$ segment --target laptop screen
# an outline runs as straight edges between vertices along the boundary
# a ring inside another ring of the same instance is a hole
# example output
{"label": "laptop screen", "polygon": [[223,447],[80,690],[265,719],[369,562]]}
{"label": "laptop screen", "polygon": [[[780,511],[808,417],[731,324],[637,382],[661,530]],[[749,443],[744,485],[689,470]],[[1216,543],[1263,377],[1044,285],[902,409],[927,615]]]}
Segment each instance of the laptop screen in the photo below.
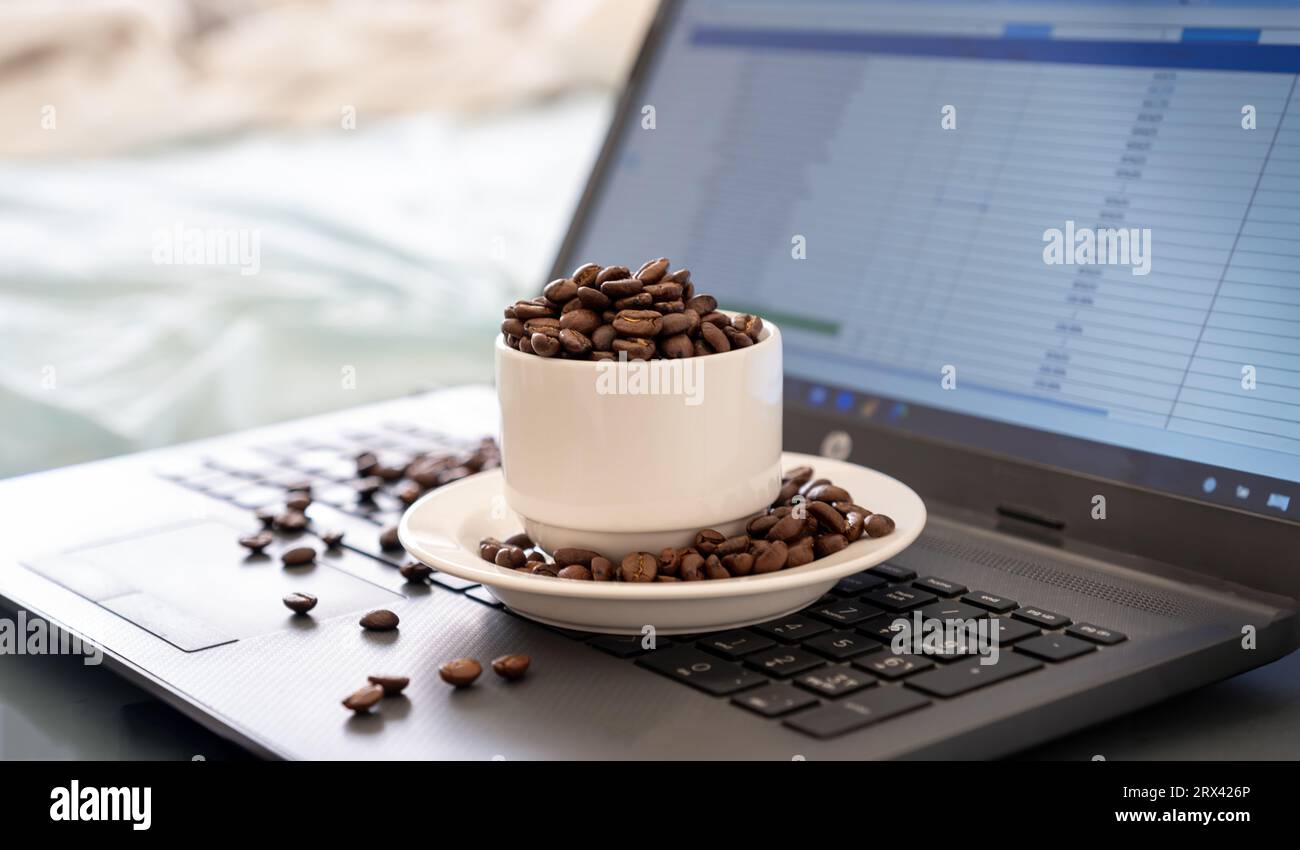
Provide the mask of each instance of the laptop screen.
{"label": "laptop screen", "polygon": [[786,348],[787,405],[998,452],[1282,518],[1300,520],[1300,8],[1297,3],[1155,2],[986,3],[710,1],[674,4],[663,39],[644,70],[565,261],[625,262],[665,254],[691,267],[694,279],[728,308],[761,313],[781,324]]}

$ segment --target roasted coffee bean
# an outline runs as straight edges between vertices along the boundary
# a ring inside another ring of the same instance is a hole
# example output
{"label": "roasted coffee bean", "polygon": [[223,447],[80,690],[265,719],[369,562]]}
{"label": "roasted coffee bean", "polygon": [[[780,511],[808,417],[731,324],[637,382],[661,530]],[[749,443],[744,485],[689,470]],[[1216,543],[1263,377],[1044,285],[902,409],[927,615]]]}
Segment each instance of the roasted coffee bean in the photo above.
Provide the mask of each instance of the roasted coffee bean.
{"label": "roasted coffee bean", "polygon": [[305,511],[312,503],[312,497],[307,493],[300,491],[295,491],[286,498],[285,505],[286,509],[301,512]]}
{"label": "roasted coffee bean", "polygon": [[559,326],[563,329],[574,330],[585,336],[590,336],[600,325],[599,315],[588,309],[577,309],[560,317]]}
{"label": "roasted coffee bean", "polygon": [[628,279],[632,277],[632,273],[628,267],[619,265],[605,267],[595,278],[595,282],[598,287],[608,281]]}
{"label": "roasted coffee bean", "polygon": [[801,487],[813,478],[814,472],[814,468],[807,466],[800,466],[787,471],[782,480],[793,482]]}
{"label": "roasted coffee bean", "polygon": [[373,469],[379,465],[379,458],[372,452],[367,451],[357,455],[355,459],[355,464],[358,476],[363,477],[371,475]]}
{"label": "roasted coffee bean", "polygon": [[861,515],[864,519],[874,514],[871,510],[850,501],[834,501],[830,504],[847,517],[850,512],[855,512]]}
{"label": "roasted coffee bean", "polygon": [[499,676],[510,681],[521,679],[527,672],[531,663],[531,657],[523,654],[511,654],[498,657],[491,662],[492,670]]}
{"label": "roasted coffee bean", "polygon": [[799,485],[795,482],[791,481],[786,481],[782,485],[776,498],[773,503],[774,506],[788,506],[792,498],[798,494]]}
{"label": "roasted coffee bean", "polygon": [[489,561],[495,563],[496,554],[506,545],[494,538],[486,538],[480,542],[479,550],[480,556],[483,560]]}
{"label": "roasted coffee bean", "polygon": [[604,324],[595,329],[591,335],[592,344],[597,351],[608,352],[611,350],[613,342],[616,336],[616,332],[612,325],[608,324]]}
{"label": "roasted coffee bean", "polygon": [[716,325],[720,330],[730,326],[730,319],[726,314],[716,311],[701,316],[701,322]]}
{"label": "roasted coffee bean", "polygon": [[800,495],[807,497],[812,490],[830,483],[829,479],[813,479],[803,484],[798,491]]}
{"label": "roasted coffee bean", "polygon": [[442,470],[437,477],[437,485],[440,486],[456,481],[468,476],[473,473],[468,467],[460,466]]}
{"label": "roasted coffee bean", "polygon": [[695,339],[693,343],[695,355],[697,357],[710,355],[714,353],[712,349],[701,339]]}
{"label": "roasted coffee bean", "polygon": [[662,550],[659,556],[659,575],[675,576],[678,574],[680,563],[684,550],[669,547]]}
{"label": "roasted coffee bean", "polygon": [[730,351],[731,345],[724,332],[716,325],[707,323],[703,323],[700,328],[700,333],[701,337],[715,353],[724,353]]}
{"label": "roasted coffee bean", "polygon": [[277,514],[276,512],[270,509],[263,508],[256,511],[254,515],[264,529],[269,529],[274,526]]}
{"label": "roasted coffee bean", "polygon": [[540,333],[553,338],[558,338],[561,327],[561,320],[556,318],[543,318],[539,319],[532,319],[525,323],[525,333],[531,337],[534,334]]}
{"label": "roasted coffee bean", "polygon": [[309,521],[304,513],[296,511],[286,511],[275,516],[274,524],[275,528],[283,531],[296,532],[303,530],[308,526]]}
{"label": "roasted coffee bean", "polygon": [[713,529],[704,529],[698,532],[694,540],[694,548],[703,555],[708,555],[713,553],[719,544],[723,543],[727,539],[725,535]]}
{"label": "roasted coffee bean", "polygon": [[610,581],[615,580],[616,576],[615,568],[610,560],[597,556],[591,560],[590,570],[594,581]]}
{"label": "roasted coffee bean", "polygon": [[471,658],[458,658],[440,665],[439,675],[446,682],[458,688],[468,687],[482,674],[482,668],[479,662]]}
{"label": "roasted coffee bean", "polygon": [[855,511],[849,511],[845,516],[845,529],[843,533],[848,542],[854,542],[862,537],[865,529],[865,523],[866,517],[862,514]]}
{"label": "roasted coffee bean", "polygon": [[534,333],[529,339],[530,345],[534,354],[544,357],[554,357],[559,352],[560,344],[557,338],[551,337],[541,333]]}
{"label": "roasted coffee bean", "polygon": [[696,581],[705,579],[705,559],[695,551],[688,551],[682,556],[679,567],[679,576],[682,581]]}
{"label": "roasted coffee bean", "polygon": [[730,344],[732,349],[740,349],[749,347],[754,345],[754,341],[746,334],[731,327],[727,326],[722,329]]}
{"label": "roasted coffee bean", "polygon": [[650,308],[662,314],[667,315],[679,314],[685,311],[685,307],[684,303],[680,299],[672,301],[654,302]]}
{"label": "roasted coffee bean", "polygon": [[525,336],[518,339],[518,349],[521,353],[530,354],[535,354],[532,348],[530,336]]}
{"label": "roasted coffee bean", "polygon": [[601,292],[614,301],[634,295],[642,291],[644,285],[641,281],[631,278],[619,280],[608,280],[600,285]]}
{"label": "roasted coffee bean", "polygon": [[675,313],[663,316],[661,324],[661,335],[665,337],[691,333],[698,327],[699,321],[698,315],[692,311],[687,310],[680,313]]}
{"label": "roasted coffee bean", "polygon": [[398,528],[395,526],[390,526],[381,532],[378,539],[379,544],[384,551],[393,551],[400,550],[402,546],[398,536]]}
{"label": "roasted coffee bean", "polygon": [[712,295],[700,294],[689,299],[686,304],[687,308],[693,310],[702,317],[717,310],[718,304],[717,300]]}
{"label": "roasted coffee bean", "polygon": [[750,536],[759,539],[765,537],[769,529],[780,520],[775,515],[765,514],[754,518],[747,524],[747,531]]}
{"label": "roasted coffee bean", "polygon": [[544,562],[528,562],[532,564],[530,572],[535,575],[547,576],[552,578],[557,577],[561,568],[553,564],[549,564]]}
{"label": "roasted coffee bean", "polygon": [[562,547],[556,549],[553,555],[556,564],[561,567],[577,564],[588,567],[592,565],[593,559],[601,557],[600,553],[587,549],[568,547]]}
{"label": "roasted coffee bean", "polygon": [[774,572],[784,568],[788,557],[788,548],[785,543],[779,540],[760,541],[755,544],[752,554],[754,555],[754,572],[758,574]]}
{"label": "roasted coffee bean", "polygon": [[814,540],[810,537],[804,537],[788,547],[788,552],[786,562],[786,568],[798,567],[809,563],[815,559],[814,546]]}
{"label": "roasted coffee bean", "polygon": [[711,554],[705,560],[704,570],[707,579],[714,580],[730,578],[730,574],[722,564],[720,558],[715,554]]}
{"label": "roasted coffee bean", "polygon": [[420,487],[413,483],[408,483],[397,489],[395,495],[404,505],[410,505],[417,501],[423,492]]}
{"label": "roasted coffee bean", "polygon": [[410,682],[409,677],[401,676],[372,676],[367,677],[369,682],[382,688],[384,697],[391,697],[400,695]]}
{"label": "roasted coffee bean", "polygon": [[262,554],[263,550],[273,542],[274,538],[272,534],[266,531],[255,534],[241,537],[238,542],[253,554]]}
{"label": "roasted coffee bean", "polygon": [[503,315],[505,319],[517,318],[516,313],[513,305],[506,307],[503,312]]}
{"label": "roasted coffee bean", "polygon": [[817,501],[813,501],[807,505],[808,514],[814,518],[826,531],[843,535],[846,525],[845,517],[828,503]]}
{"label": "roasted coffee bean", "polygon": [[516,303],[514,308],[515,312],[515,318],[525,322],[534,319],[548,317],[554,317],[555,314],[553,310],[546,306],[532,302],[522,301]]}
{"label": "roasted coffee bean", "polygon": [[747,536],[742,534],[725,539],[716,546],[712,554],[716,554],[720,558],[733,554],[746,551],[750,542]]}
{"label": "roasted coffee bean", "polygon": [[753,572],[754,566],[754,556],[746,552],[727,555],[722,558],[722,564],[732,576],[738,577],[748,575]]}
{"label": "roasted coffee bean", "polygon": [[494,562],[499,566],[511,568],[517,568],[524,565],[527,560],[526,556],[523,550],[517,547],[506,545],[499,549],[494,558]]}
{"label": "roasted coffee bean", "polygon": [[622,310],[617,314],[613,324],[614,329],[619,333],[635,337],[652,337],[658,334],[662,326],[662,317],[654,311],[638,310]]}
{"label": "roasted coffee bean", "polygon": [[351,694],[342,701],[343,706],[359,715],[366,713],[384,697],[384,691],[381,686],[374,684],[368,684]]}
{"label": "roasted coffee bean", "polygon": [[580,300],[575,298],[565,303],[561,311],[561,318],[568,313],[578,309],[584,309],[584,306]]}
{"label": "roasted coffee bean", "polygon": [[427,578],[433,573],[433,570],[425,564],[418,562],[408,562],[399,568],[399,572],[406,581],[411,582],[417,582]]}
{"label": "roasted coffee bean", "polygon": [[342,530],[334,529],[325,531],[321,534],[321,538],[327,547],[336,547],[340,545],[344,538],[345,534]]}
{"label": "roasted coffee bean", "polygon": [[523,322],[516,318],[503,320],[500,331],[508,337],[521,337],[525,332],[525,326]]}
{"label": "roasted coffee bean", "polygon": [[317,597],[310,594],[300,592],[296,592],[284,596],[282,600],[285,606],[296,613],[302,614],[306,613],[312,609],[317,605],[318,601]]}
{"label": "roasted coffee bean", "polygon": [[853,501],[852,496],[844,489],[835,485],[829,483],[810,489],[807,494],[808,498],[815,501],[819,501],[829,503],[840,501],[849,502]]}
{"label": "roasted coffee bean", "polygon": [[571,278],[579,287],[589,287],[595,284],[597,277],[601,273],[601,268],[598,264],[592,263],[587,263],[580,266],[573,271]]}
{"label": "roasted coffee bean", "polygon": [[583,355],[591,351],[593,347],[591,340],[577,330],[566,329],[560,332],[559,341],[566,352],[575,355]]}
{"label": "roasted coffee bean", "polygon": [[316,550],[308,546],[303,546],[290,549],[281,554],[281,561],[286,566],[299,566],[313,563],[316,557]]}
{"label": "roasted coffee bean", "polygon": [[634,337],[626,338],[617,338],[612,342],[612,347],[615,352],[626,353],[628,360],[649,360],[655,355],[656,345],[653,339]]}
{"label": "roasted coffee bean", "polygon": [[579,288],[577,300],[581,306],[597,315],[610,307],[612,303],[611,299],[598,289],[590,287]]}
{"label": "roasted coffee bean", "polygon": [[597,350],[590,353],[590,359],[594,361],[611,362],[617,362],[618,358],[610,351],[601,351]]}
{"label": "roasted coffee bean", "polygon": [[[381,489],[384,483],[383,479],[375,475],[369,475],[352,482],[352,487],[360,498],[368,498]],[[378,469],[377,465],[374,469]]]}
{"label": "roasted coffee bean", "polygon": [[656,557],[649,553],[642,552],[630,554],[623,559],[620,569],[621,579],[626,582],[646,582],[653,581],[658,571],[658,562]]}
{"label": "roasted coffee bean", "polygon": [[565,579],[578,580],[593,580],[592,572],[586,567],[579,565],[570,565],[558,570],[557,577]]}
{"label": "roasted coffee bean", "polygon": [[647,285],[643,288],[643,292],[650,294],[654,302],[676,301],[681,299],[682,291],[682,285],[674,282],[662,282]]}
{"label": "roasted coffee bean", "polygon": [[681,359],[693,357],[695,353],[693,341],[684,333],[661,338],[658,343],[658,349],[663,356],[668,359]]}
{"label": "roasted coffee bean", "polygon": [[655,582],[660,583],[666,583],[679,582],[680,578],[673,576],[659,575],[655,577]]}
{"label": "roasted coffee bean", "polygon": [[802,533],[804,529],[804,519],[800,517],[790,514],[779,519],[768,531],[766,535],[766,540],[789,541]]}
{"label": "roasted coffee bean", "polygon": [[834,533],[821,535],[815,539],[814,546],[815,558],[821,558],[826,557],[845,548],[849,542],[843,534]]}
{"label": "roasted coffee bean", "polygon": [[509,545],[524,549],[531,549],[535,547],[535,542],[525,533],[521,532],[507,538],[504,542]]}
{"label": "roasted coffee bean", "polygon": [[754,341],[758,341],[763,329],[763,323],[760,317],[748,314],[741,314],[732,318],[732,327],[748,336]]}
{"label": "roasted coffee bean", "polygon": [[564,304],[577,296],[578,286],[572,279],[557,279],[548,284],[543,290],[543,295],[552,302]]}
{"label": "roasted coffee bean", "polygon": [[642,292],[625,298],[619,299],[613,302],[612,306],[616,314],[620,311],[647,308],[653,306],[653,299],[649,294]]}
{"label": "roasted coffee bean", "polygon": [[683,282],[683,299],[689,306],[689,302],[696,296],[696,288],[694,283],[688,280]]}
{"label": "roasted coffee bean", "polygon": [[394,630],[398,627],[400,620],[394,612],[386,609],[378,609],[367,613],[359,620],[359,624],[366,630],[375,631],[389,631]]}
{"label": "roasted coffee bean", "polygon": [[403,474],[403,468],[401,467],[381,464],[373,469],[373,477],[377,477],[386,482],[390,482],[395,481],[401,478]]}
{"label": "roasted coffee bean", "polygon": [[647,283],[653,283],[663,278],[667,271],[669,264],[669,259],[661,257],[647,262],[636,272],[635,277],[640,280]]}
{"label": "roasted coffee bean", "polygon": [[674,282],[685,285],[690,281],[691,273],[689,269],[682,268],[677,270],[670,272],[663,277],[661,281]]}
{"label": "roasted coffee bean", "polygon": [[873,514],[866,520],[865,527],[866,534],[873,538],[883,537],[891,533],[895,530],[895,522],[889,517],[883,514]]}

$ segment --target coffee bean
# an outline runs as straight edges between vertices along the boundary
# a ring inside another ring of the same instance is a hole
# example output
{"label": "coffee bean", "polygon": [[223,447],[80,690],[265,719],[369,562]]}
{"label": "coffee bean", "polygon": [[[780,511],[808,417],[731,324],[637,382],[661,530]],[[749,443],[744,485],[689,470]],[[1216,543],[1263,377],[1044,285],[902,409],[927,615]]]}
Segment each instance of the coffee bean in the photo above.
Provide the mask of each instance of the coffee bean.
{"label": "coffee bean", "polygon": [[750,536],[756,538],[761,538],[765,537],[769,529],[779,521],[778,517],[768,514],[758,516],[751,520],[747,526],[747,531]]}
{"label": "coffee bean", "polygon": [[383,479],[375,475],[371,475],[352,482],[352,486],[360,498],[368,498],[381,489],[384,483]]}
{"label": "coffee bean", "polygon": [[591,351],[593,347],[591,340],[577,330],[565,329],[560,332],[559,341],[566,352],[575,355],[582,355]]}
{"label": "coffee bean", "polygon": [[598,556],[592,559],[590,568],[594,581],[610,581],[615,580],[616,576],[615,570],[612,562],[607,559]]}
{"label": "coffee bean", "polygon": [[814,518],[826,531],[843,535],[846,527],[846,522],[844,516],[829,504],[819,501],[814,501],[807,505],[808,514]]}
{"label": "coffee bean", "polygon": [[580,266],[572,272],[571,279],[580,287],[589,287],[595,284],[597,277],[601,273],[601,268],[598,264],[592,263],[587,263]]}
{"label": "coffee bean", "polygon": [[602,557],[598,552],[581,548],[561,547],[554,551],[553,556],[556,564],[561,567],[577,564],[583,566],[590,567],[594,559]]}
{"label": "coffee bean", "polygon": [[722,564],[720,558],[715,554],[710,554],[705,560],[704,570],[707,578],[713,580],[731,578],[730,574]]}
{"label": "coffee bean", "polygon": [[652,337],[658,334],[662,326],[662,317],[654,311],[640,310],[622,310],[617,314],[613,324],[614,329],[619,333],[634,337]]}
{"label": "coffee bean", "polygon": [[754,573],[759,574],[774,572],[784,568],[788,557],[788,548],[784,542],[777,540],[761,541],[756,544],[753,552],[754,558]]}
{"label": "coffee bean", "polygon": [[700,333],[701,337],[715,353],[724,353],[730,351],[731,347],[730,343],[725,334],[715,324],[703,323],[700,328]]}
{"label": "coffee bean", "polygon": [[684,333],[659,339],[658,348],[660,352],[666,359],[680,359],[693,357],[696,352],[692,340]]}
{"label": "coffee bean", "polygon": [[684,334],[688,334],[698,326],[698,315],[691,311],[684,311],[663,316],[661,323],[661,336],[668,337]]}
{"label": "coffee bean", "polygon": [[421,488],[412,482],[397,489],[395,496],[405,505],[410,505],[417,501],[422,494]]}
{"label": "coffee bean", "polygon": [[486,538],[480,542],[479,550],[480,556],[483,560],[495,563],[495,559],[499,551],[503,548],[504,544],[500,541],[493,538]]}
{"label": "coffee bean", "polygon": [[612,325],[608,324],[603,324],[597,328],[591,335],[593,346],[597,351],[605,352],[609,352],[616,336],[616,332]]}
{"label": "coffee bean", "polygon": [[826,557],[847,547],[848,541],[845,535],[836,533],[820,535],[815,539],[814,548],[815,557],[819,558]]}
{"label": "coffee bean", "polygon": [[590,287],[579,288],[577,300],[581,306],[596,315],[610,307],[612,303],[611,299],[598,289]]}
{"label": "coffee bean", "polygon": [[792,568],[805,565],[815,559],[814,540],[810,537],[804,537],[788,547],[788,551],[785,568]]}
{"label": "coffee bean", "polygon": [[685,285],[690,281],[691,271],[686,268],[682,268],[671,272],[662,277],[662,281],[673,282],[679,283]]}
{"label": "coffee bean", "polygon": [[634,295],[642,291],[644,285],[641,281],[631,278],[619,280],[608,280],[600,285],[601,292],[614,301]]}
{"label": "coffee bean", "polygon": [[439,674],[444,681],[458,688],[468,687],[482,674],[482,668],[478,661],[471,658],[458,658],[440,665]]}
{"label": "coffee bean", "polygon": [[595,278],[595,282],[598,287],[608,281],[619,280],[623,280],[631,277],[632,273],[628,267],[619,265],[605,267]]}
{"label": "coffee bean", "polygon": [[719,544],[723,543],[727,539],[725,535],[713,529],[704,529],[698,532],[694,540],[694,548],[703,555],[708,555],[713,553]]}
{"label": "coffee bean", "polygon": [[659,555],[659,575],[676,576],[679,570],[680,562],[685,550],[669,547],[662,550]]}
{"label": "coffee bean", "polygon": [[317,604],[318,600],[314,595],[300,592],[296,592],[284,596],[282,600],[284,605],[296,613],[302,614],[307,612],[314,608]]}
{"label": "coffee bean", "polygon": [[654,302],[650,305],[652,309],[664,315],[670,315],[683,313],[685,309],[684,301],[679,300]]}
{"label": "coffee bean", "polygon": [[253,554],[261,554],[266,547],[272,543],[274,539],[273,535],[268,532],[262,532],[255,534],[241,537],[238,542]]}
{"label": "coffee bean", "polygon": [[812,488],[807,494],[811,500],[829,503],[838,501],[853,502],[852,496],[844,489],[835,485],[829,483],[816,487]]}
{"label": "coffee bean", "polygon": [[653,357],[656,349],[655,343],[652,339],[633,337],[617,338],[612,342],[612,347],[615,352],[626,353],[628,360],[648,360]]}
{"label": "coffee bean", "polygon": [[502,333],[509,337],[519,337],[523,335],[525,331],[525,327],[523,322],[516,318],[511,318],[503,321],[500,327]]}
{"label": "coffee bean", "polygon": [[726,314],[716,311],[701,316],[701,323],[714,324],[720,330],[730,326],[730,319]]}
{"label": "coffee bean", "polygon": [[520,680],[527,672],[531,663],[531,657],[523,654],[510,654],[499,657],[490,662],[494,673],[509,681]]}
{"label": "coffee bean", "polygon": [[640,280],[647,283],[653,283],[661,279],[665,274],[669,265],[669,259],[661,257],[647,262],[636,272],[635,277]]}
{"label": "coffee bean", "polygon": [[518,349],[521,353],[530,354],[535,354],[532,348],[531,339],[529,336],[525,336],[518,339]]}
{"label": "coffee bean", "polygon": [[362,477],[369,476],[374,468],[379,465],[379,458],[372,452],[366,451],[357,455],[355,459],[355,465],[358,476]]}
{"label": "coffee bean", "polygon": [[530,336],[534,334],[541,333],[547,336],[557,339],[561,328],[560,319],[552,318],[532,319],[525,323],[525,333]]}
{"label": "coffee bean", "polygon": [[565,579],[578,580],[593,580],[592,572],[586,567],[579,565],[570,565],[558,570],[557,577]]}
{"label": "coffee bean", "polygon": [[584,308],[584,307],[580,300],[576,298],[564,303],[561,313],[561,318],[566,314],[575,310]]}
{"label": "coffee bean", "polygon": [[411,582],[418,582],[427,578],[432,574],[433,570],[425,564],[418,562],[408,562],[399,568],[399,572],[406,581]]}
{"label": "coffee bean", "polygon": [[553,302],[564,304],[577,296],[578,286],[572,279],[557,279],[548,284],[543,290],[544,296]]}
{"label": "coffee bean", "polygon": [[861,538],[865,529],[865,516],[857,511],[849,511],[845,516],[845,529],[843,533],[848,542],[853,542]]}
{"label": "coffee bean", "polygon": [[383,698],[385,692],[381,686],[374,684],[369,684],[352,693],[341,702],[345,707],[359,715],[367,712]]}
{"label": "coffee bean", "polygon": [[693,341],[694,351],[694,356],[698,357],[711,355],[715,352],[701,339],[696,339]]}
{"label": "coffee bean", "polygon": [[394,630],[398,627],[400,620],[394,612],[386,609],[378,609],[367,613],[359,620],[359,624],[366,630],[375,631],[389,631]]}
{"label": "coffee bean", "polygon": [[577,309],[561,317],[559,324],[560,328],[579,332],[585,336],[591,336],[601,324],[598,314],[588,309]]}
{"label": "coffee bean", "polygon": [[889,517],[883,514],[873,514],[866,520],[865,527],[866,534],[873,538],[883,537],[891,533],[895,530],[895,522]]}
{"label": "coffee bean", "polygon": [[521,532],[507,538],[504,542],[509,545],[524,549],[529,549],[534,548],[535,544],[531,538],[525,533]]}
{"label": "coffee bean", "polygon": [[559,352],[560,344],[557,338],[551,337],[541,333],[535,333],[528,339],[534,354],[544,357],[553,357]]}
{"label": "coffee bean", "polygon": [[746,334],[731,327],[723,327],[722,329],[730,344],[732,349],[742,349],[754,345],[754,341]]}
{"label": "coffee bean", "polygon": [[531,573],[535,575],[540,575],[554,578],[558,576],[560,568],[553,564],[549,564],[544,562],[528,562],[532,564]]}
{"label": "coffee bean", "polygon": [[601,351],[597,350],[590,353],[590,357],[593,361],[608,362],[617,362],[618,358],[611,351]]}
{"label": "coffee bean", "polygon": [[385,697],[399,696],[409,683],[409,677],[401,676],[372,676],[367,677],[368,681],[373,685],[380,686]]}
{"label": "coffee bean", "polygon": [[746,551],[750,542],[747,536],[742,534],[733,537],[727,538],[717,545],[712,554],[716,555],[720,558],[730,555]]}
{"label": "coffee bean", "polygon": [[306,528],[309,522],[305,514],[295,511],[287,511],[275,516],[274,525],[279,530],[294,532],[300,531]]}
{"label": "coffee bean", "polygon": [[700,294],[689,299],[686,304],[687,308],[693,310],[702,317],[717,310],[718,304],[717,299],[710,295]]}
{"label": "coffee bean", "polygon": [[634,295],[619,299],[613,302],[612,306],[615,311],[621,311],[647,308],[653,305],[653,299],[648,293],[642,292]]}
{"label": "coffee bean", "polygon": [[523,550],[517,547],[507,545],[501,547],[497,552],[494,558],[494,562],[499,566],[510,568],[517,568],[524,565],[527,560],[526,556]]}
{"label": "coffee bean", "polygon": [[783,477],[785,481],[791,481],[795,483],[800,487],[812,479],[814,474],[814,469],[809,466],[800,466],[787,471]]}
{"label": "coffee bean", "polygon": [[338,547],[342,542],[345,535],[343,531],[335,529],[325,531],[321,535],[322,541],[329,547]]}
{"label": "coffee bean", "polygon": [[663,282],[645,285],[643,292],[650,294],[654,302],[676,301],[681,299],[682,291],[682,284],[671,282]]}
{"label": "coffee bean", "polygon": [[658,575],[655,579],[655,583],[671,583],[680,581],[679,577],[663,575]]}
{"label": "coffee bean", "polygon": [[390,526],[381,532],[378,539],[379,544],[384,551],[393,551],[400,550],[402,546],[398,536],[398,528],[395,526]]}
{"label": "coffee bean", "polygon": [[695,551],[689,551],[682,556],[679,568],[679,576],[682,581],[696,581],[705,579],[705,559]]}
{"label": "coffee bean", "polygon": [[799,486],[796,482],[790,481],[786,481],[782,485],[775,500],[772,505],[781,506],[788,505],[793,497],[798,494]]}
{"label": "coffee bean", "polygon": [[829,479],[820,478],[822,479],[813,479],[803,484],[798,491],[799,495],[807,496],[812,490],[830,483]]}
{"label": "coffee bean", "polygon": [[264,529],[269,529],[274,526],[277,512],[264,508],[256,511],[254,515]]}
{"label": "coffee bean", "polygon": [[526,301],[519,301],[514,306],[515,318],[525,322],[529,320],[534,319],[554,316],[554,311],[544,305]]}
{"label": "coffee bean", "polygon": [[299,566],[313,563],[316,557],[316,550],[308,546],[292,548],[282,553],[281,558],[282,563],[286,566]]}
{"label": "coffee bean", "polygon": [[750,337],[752,341],[758,341],[763,329],[763,323],[760,317],[748,314],[742,314],[732,318],[732,327]]}
{"label": "coffee bean", "polygon": [[658,572],[658,563],[656,557],[649,553],[641,552],[629,554],[621,563],[621,579],[626,582],[646,582],[653,581]]}
{"label": "coffee bean", "polygon": [[789,541],[803,532],[804,520],[791,514],[781,518],[767,531],[766,540]]}
{"label": "coffee bean", "polygon": [[289,495],[285,502],[286,509],[293,511],[304,512],[312,503],[312,499],[310,495],[300,490]]}

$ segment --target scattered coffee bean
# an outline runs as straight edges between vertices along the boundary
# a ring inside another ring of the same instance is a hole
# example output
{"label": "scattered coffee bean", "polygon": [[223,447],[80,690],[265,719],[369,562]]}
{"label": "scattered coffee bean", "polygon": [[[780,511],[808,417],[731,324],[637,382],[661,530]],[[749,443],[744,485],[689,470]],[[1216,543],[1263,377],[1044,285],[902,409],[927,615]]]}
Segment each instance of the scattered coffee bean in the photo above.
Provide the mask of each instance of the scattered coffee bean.
{"label": "scattered coffee bean", "polygon": [[386,609],[377,609],[366,614],[360,619],[359,623],[364,629],[372,631],[391,631],[398,627],[400,620],[394,612]]}
{"label": "scattered coffee bean", "polygon": [[285,507],[289,510],[301,512],[306,510],[312,503],[311,495],[298,491],[291,494],[285,501]]}
{"label": "scattered coffee bean", "polygon": [[264,529],[269,529],[273,527],[277,514],[275,511],[264,508],[256,511],[254,515]]}
{"label": "scattered coffee bean", "polygon": [[409,683],[409,677],[401,676],[368,676],[367,679],[371,684],[381,687],[385,697],[399,696]]}
{"label": "scattered coffee bean", "polygon": [[332,529],[326,531],[321,534],[322,541],[329,547],[336,547],[341,544],[344,538],[344,532],[336,529]]}
{"label": "scattered coffee bean", "polygon": [[276,516],[274,520],[274,526],[280,530],[294,532],[300,531],[306,528],[310,522],[304,513],[293,511],[287,511]]}
{"label": "scattered coffee bean", "polygon": [[403,578],[409,582],[417,582],[427,578],[434,573],[432,569],[426,565],[420,562],[408,562],[398,569]]}
{"label": "scattered coffee bean", "polygon": [[482,674],[482,668],[479,662],[470,658],[458,658],[443,664],[439,669],[439,675],[446,682],[458,688],[468,687]]}
{"label": "scattered coffee bean", "polygon": [[398,528],[394,525],[383,530],[380,534],[378,539],[381,547],[384,551],[391,551],[400,550],[402,546],[398,537]]}
{"label": "scattered coffee bean", "polygon": [[300,566],[312,563],[315,559],[317,554],[314,548],[307,546],[291,548],[281,554],[281,562],[286,566]]}
{"label": "scattered coffee bean", "polygon": [[272,534],[266,531],[255,534],[241,537],[238,542],[253,554],[262,554],[263,550],[273,542],[274,538]]}
{"label": "scattered coffee bean", "polygon": [[282,601],[285,606],[296,613],[303,614],[311,610],[317,605],[318,599],[313,595],[300,592],[296,592],[284,596]]}
{"label": "scattered coffee bean", "polygon": [[356,691],[344,699],[342,703],[345,707],[359,714],[365,714],[384,697],[384,689],[378,684],[369,684]]}
{"label": "scattered coffee bean", "polygon": [[498,657],[491,662],[492,669],[498,675],[510,681],[521,679],[527,672],[531,663],[531,656],[520,654],[511,654]]}

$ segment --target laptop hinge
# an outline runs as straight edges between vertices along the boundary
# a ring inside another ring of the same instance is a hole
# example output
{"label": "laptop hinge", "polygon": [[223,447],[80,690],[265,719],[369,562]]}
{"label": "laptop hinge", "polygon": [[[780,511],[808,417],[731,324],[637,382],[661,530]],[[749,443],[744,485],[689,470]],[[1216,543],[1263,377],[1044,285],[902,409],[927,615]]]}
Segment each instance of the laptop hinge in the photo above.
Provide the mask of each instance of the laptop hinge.
{"label": "laptop hinge", "polygon": [[998,517],[996,527],[1000,531],[1012,534],[1052,546],[1062,546],[1065,541],[1065,522],[1044,514],[1017,506],[999,505],[996,509]]}

